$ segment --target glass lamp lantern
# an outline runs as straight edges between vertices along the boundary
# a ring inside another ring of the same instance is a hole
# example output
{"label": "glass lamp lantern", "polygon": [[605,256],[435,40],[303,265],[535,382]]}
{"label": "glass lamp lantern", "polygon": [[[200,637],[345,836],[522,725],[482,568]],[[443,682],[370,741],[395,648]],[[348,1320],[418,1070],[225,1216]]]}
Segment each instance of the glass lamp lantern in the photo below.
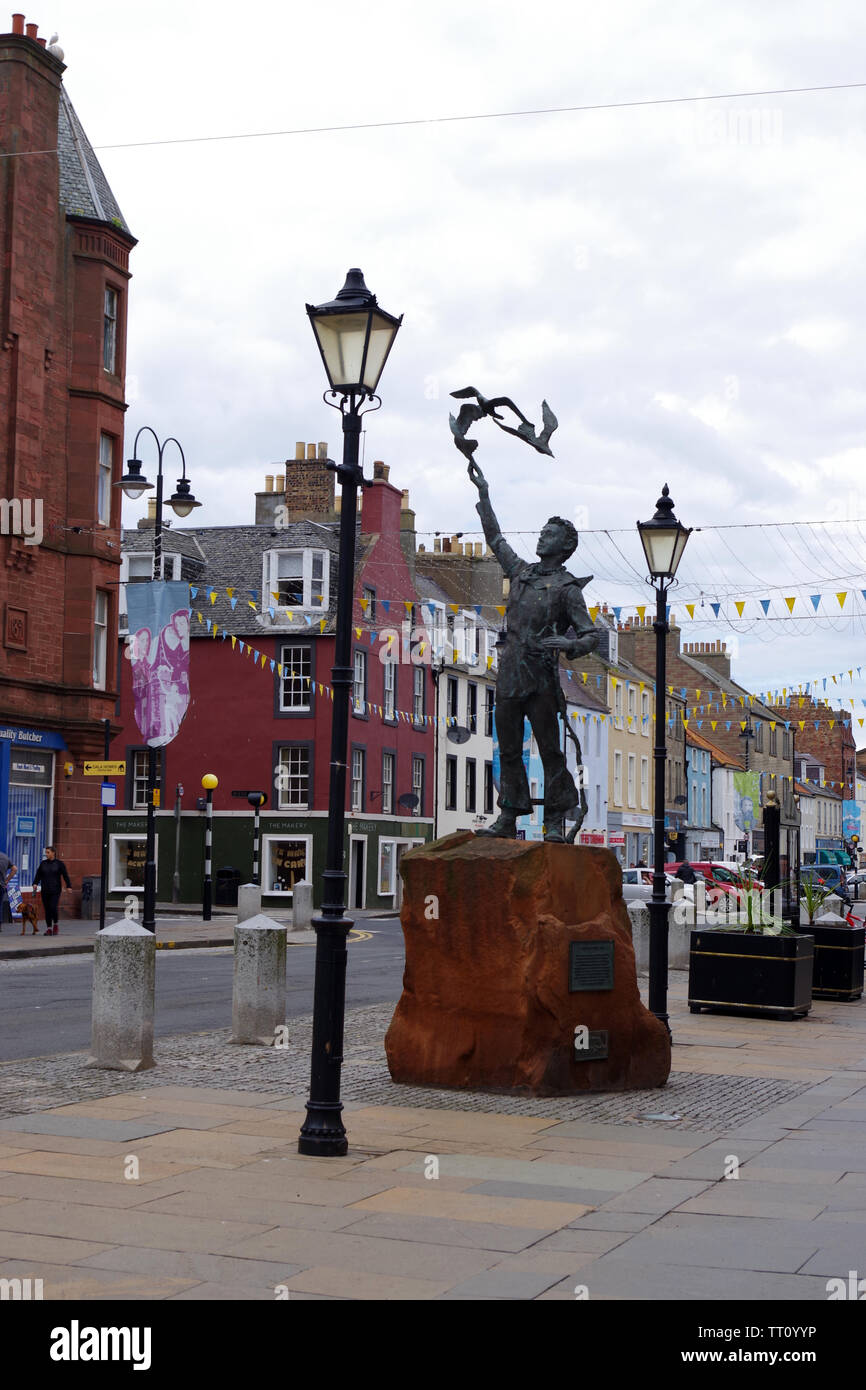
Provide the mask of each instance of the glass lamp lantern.
{"label": "glass lamp lantern", "polygon": [[691,530],[682,526],[673,513],[674,504],[666,483],[662,490],[662,496],[658,499],[656,513],[650,521],[637,524],[649,572],[653,580],[671,581],[675,576]]}
{"label": "glass lamp lantern", "polygon": [[376,298],[366,287],[362,271],[354,267],[348,271],[346,282],[334,301],[317,306],[306,305],[332,391],[344,394],[374,394],[402,319],[387,313],[378,306]]}

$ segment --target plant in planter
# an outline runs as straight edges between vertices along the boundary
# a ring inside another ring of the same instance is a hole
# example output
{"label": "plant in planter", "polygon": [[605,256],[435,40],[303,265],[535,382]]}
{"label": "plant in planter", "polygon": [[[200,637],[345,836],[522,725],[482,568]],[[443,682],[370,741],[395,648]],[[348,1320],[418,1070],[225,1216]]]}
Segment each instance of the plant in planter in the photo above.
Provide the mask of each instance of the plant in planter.
{"label": "plant in planter", "polygon": [[739,881],[735,910],[726,914],[707,912],[707,926],[694,929],[691,935],[688,999],[690,1012],[712,1011],[780,1018],[805,1017],[812,1005],[813,937],[793,930],[771,908],[773,895],[757,889],[752,875],[743,875]]}
{"label": "plant in planter", "polygon": [[831,893],[829,888],[814,885],[807,878],[801,886],[802,903],[808,915],[810,925],[805,929],[813,939],[815,956],[812,989],[813,998],[842,1002],[854,1002],[862,996],[864,984],[864,956],[866,952],[866,927],[855,919],[832,916],[817,917],[819,910]]}

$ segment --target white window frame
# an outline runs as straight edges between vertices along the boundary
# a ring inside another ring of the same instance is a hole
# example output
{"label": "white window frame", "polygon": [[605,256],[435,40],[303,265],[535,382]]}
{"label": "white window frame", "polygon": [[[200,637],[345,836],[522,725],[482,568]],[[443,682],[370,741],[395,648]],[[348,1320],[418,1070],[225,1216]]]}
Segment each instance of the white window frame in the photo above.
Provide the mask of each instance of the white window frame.
{"label": "white window frame", "polygon": [[[306,780],[306,797],[302,800],[294,801],[290,799],[290,789],[281,775],[277,779],[277,809],[282,810],[307,810],[311,808],[311,751],[308,743],[288,742],[278,747],[277,764],[281,772],[284,765],[289,766],[289,776],[302,777],[299,772],[293,774],[291,770],[291,755],[296,752],[305,754],[307,763]],[[290,756],[284,760],[284,753]]]}
{"label": "white window frame", "polygon": [[423,803],[425,764],[424,759],[417,754],[413,754],[411,767],[412,775],[412,791],[418,798],[418,802],[412,811],[412,815],[420,817],[423,813]]}
{"label": "white window frame", "polygon": [[629,682],[627,697],[627,713],[632,722],[633,727],[637,718],[637,693],[633,685]]}
{"label": "white window frame", "polygon": [[[364,714],[366,710],[367,692],[367,674],[368,670],[367,653],[360,648],[356,648],[353,655],[353,674],[352,697],[353,708],[356,713]],[[359,681],[359,665],[363,672],[363,682]],[[363,696],[359,698],[358,689],[362,684]]]}
{"label": "white window frame", "polygon": [[623,691],[622,682],[618,680],[614,690],[614,723],[616,728],[621,730],[623,727]]}
{"label": "white window frame", "polygon": [[115,439],[104,431],[100,433],[97,481],[97,520],[100,525],[111,526],[113,463]]}
{"label": "white window frame", "polygon": [[649,757],[642,754],[641,759],[640,777],[641,781],[641,809],[649,809]]}
{"label": "white window frame", "polygon": [[396,718],[396,660],[390,659],[383,662],[384,672],[383,718],[393,722]]}
{"label": "white window frame", "polygon": [[622,752],[619,750],[614,750],[613,761],[613,798],[615,806],[622,807],[623,803],[622,798]]}
{"label": "white window frame", "polygon": [[[396,753],[387,750],[383,752],[382,775],[382,800],[381,809],[383,815],[393,815],[394,801],[394,787],[396,771]],[[386,775],[387,771],[391,776]]]}
{"label": "white window frame", "polygon": [[650,719],[650,708],[649,695],[646,690],[641,693],[641,731],[645,737],[649,737],[651,720]]}
{"label": "white window frame", "polygon": [[303,843],[305,847],[305,882],[311,882],[313,877],[313,835],[272,833],[261,836],[261,881],[263,894],[285,899],[291,902],[293,898],[293,890],[278,889],[272,885],[271,870],[270,847],[273,842],[282,842]]}
{"label": "white window frame", "polygon": [[93,669],[92,673],[94,689],[102,690],[106,689],[107,674],[109,602],[107,591],[96,589],[94,601]]}
{"label": "white window frame", "polygon": [[627,758],[627,785],[628,805],[631,809],[636,807],[636,755],[632,753],[628,753]]}
{"label": "white window frame", "polygon": [[[108,891],[125,894],[144,893],[144,885],[126,885],[120,879],[118,860],[118,853],[119,844],[133,841],[146,843],[146,833],[109,833],[109,882]],[[158,854],[159,848],[158,836],[154,851],[154,858],[158,866]]]}
{"label": "white window frame", "polygon": [[[132,754],[132,810],[147,810],[147,798],[149,763],[149,753],[147,749],[135,749]],[[143,788],[141,796],[138,795],[138,785],[143,782]],[[144,770],[139,773],[139,759]]]}
{"label": "white window frame", "polygon": [[117,359],[118,323],[120,299],[119,291],[113,287],[106,285],[104,289],[103,314],[103,370],[110,375],[116,375]]}
{"label": "white window frame", "polygon": [[[280,661],[283,671],[279,686],[279,712],[310,712],[312,705],[312,645],[308,643],[286,643],[280,649]],[[307,652],[307,669],[305,673],[302,660],[300,671],[295,672],[294,663],[286,658],[296,652]],[[300,695],[300,702],[286,703],[286,682],[291,682],[292,689]],[[309,683],[305,683],[304,678],[306,673]]]}
{"label": "white window frame", "polygon": [[413,722],[418,723],[423,722],[425,711],[425,667],[417,664],[413,669]]}
{"label": "white window frame", "polygon": [[[353,814],[363,814],[364,810],[363,802],[366,776],[366,750],[361,748],[352,748],[351,753],[351,810]],[[356,768],[360,770],[360,776],[356,775]]]}
{"label": "white window frame", "polygon": [[[330,551],[316,548],[283,547],[265,552],[262,572],[263,608],[278,607],[300,612],[308,611],[325,615],[329,610]],[[282,604],[273,599],[273,594],[279,592],[279,558],[284,555],[302,555],[302,603]],[[313,570],[313,556],[322,558],[322,602],[313,604],[312,599]]]}

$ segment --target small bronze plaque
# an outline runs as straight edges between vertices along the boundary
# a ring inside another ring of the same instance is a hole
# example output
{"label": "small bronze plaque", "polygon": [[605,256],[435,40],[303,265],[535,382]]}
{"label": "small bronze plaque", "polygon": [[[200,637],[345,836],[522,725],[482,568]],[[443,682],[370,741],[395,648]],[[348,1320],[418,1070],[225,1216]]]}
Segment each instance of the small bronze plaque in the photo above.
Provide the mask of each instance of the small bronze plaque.
{"label": "small bronze plaque", "polygon": [[614,942],[610,938],[601,940],[575,941],[570,942],[569,961],[569,992],[611,990],[614,986]]}
{"label": "small bronze plaque", "polygon": [[[587,1034],[576,1033],[575,1038],[574,1057],[576,1061],[606,1060],[609,1056],[609,1035],[607,1030],[589,1030]],[[580,1045],[585,1039],[585,1045]]]}

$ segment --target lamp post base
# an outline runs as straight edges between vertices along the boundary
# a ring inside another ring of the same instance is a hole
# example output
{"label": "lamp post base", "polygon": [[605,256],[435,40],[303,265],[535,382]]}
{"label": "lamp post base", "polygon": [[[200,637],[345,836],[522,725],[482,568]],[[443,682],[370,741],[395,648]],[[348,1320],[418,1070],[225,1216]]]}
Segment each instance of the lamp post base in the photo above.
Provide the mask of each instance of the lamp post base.
{"label": "lamp post base", "polygon": [[342,1101],[328,1102],[307,1102],[307,1118],[300,1132],[298,1143],[298,1152],[303,1155],[324,1157],[333,1156],[341,1157],[346,1155],[348,1148],[348,1139],[341,1119]]}

